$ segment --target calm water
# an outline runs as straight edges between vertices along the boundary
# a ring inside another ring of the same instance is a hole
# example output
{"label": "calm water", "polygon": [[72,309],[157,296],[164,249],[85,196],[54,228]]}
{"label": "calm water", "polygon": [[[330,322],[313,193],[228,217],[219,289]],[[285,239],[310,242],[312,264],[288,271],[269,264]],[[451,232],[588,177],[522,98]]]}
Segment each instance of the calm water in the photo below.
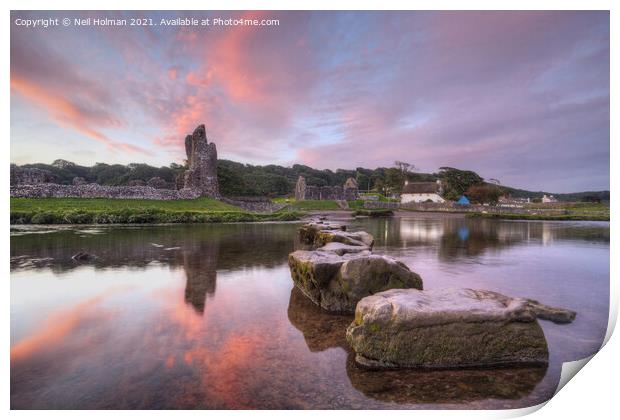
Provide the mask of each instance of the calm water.
{"label": "calm water", "polygon": [[[551,351],[549,368],[387,372],[365,371],[355,366],[343,334],[352,317],[324,314],[293,289],[286,255],[295,249],[296,224],[255,224],[51,229],[11,233],[11,408],[484,408],[514,408],[532,405],[550,398],[558,382],[562,362],[586,357],[600,348],[607,325],[609,296],[609,223],[486,221],[439,216],[353,221],[353,226],[375,234],[376,251],[400,258],[423,277],[425,289],[452,286],[485,288],[516,296],[530,297],[579,311],[575,323],[563,326],[541,321]],[[77,265],[70,257],[80,250],[99,256],[95,262]]]}

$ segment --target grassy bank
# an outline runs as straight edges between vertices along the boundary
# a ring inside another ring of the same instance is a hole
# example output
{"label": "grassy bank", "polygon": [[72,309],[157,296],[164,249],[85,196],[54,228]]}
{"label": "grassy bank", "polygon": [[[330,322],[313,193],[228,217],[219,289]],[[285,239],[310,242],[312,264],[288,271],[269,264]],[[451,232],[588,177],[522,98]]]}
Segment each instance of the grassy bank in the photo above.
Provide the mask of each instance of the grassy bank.
{"label": "grassy bank", "polygon": [[573,203],[559,204],[560,203],[542,207],[541,205],[541,209],[552,209],[557,211],[551,214],[543,212],[537,213],[535,209],[530,208],[530,212],[520,212],[516,208],[514,213],[483,213],[479,212],[467,214],[467,217],[492,218],[497,219],[522,220],[547,220],[598,221],[610,221],[610,207],[604,204],[580,203]]}
{"label": "grassy bank", "polygon": [[[278,203],[288,204],[288,209],[295,211],[321,211],[342,210],[335,200],[307,200],[297,201],[294,199],[289,199],[277,198],[273,200]],[[364,200],[350,200],[347,201],[349,208],[354,210],[363,208]]]}
{"label": "grassy bank", "polygon": [[340,210],[340,208],[335,200],[307,200],[297,201],[294,199],[279,199],[277,198],[273,200],[278,203],[282,203],[287,204],[287,209],[294,211],[312,211],[319,210],[317,211],[326,210],[324,211],[333,210]]}
{"label": "grassy bank", "polygon": [[299,220],[301,213],[294,211],[283,211],[271,214],[248,213],[237,207],[213,199],[203,198],[192,200],[173,200],[169,201],[155,200],[109,199],[63,198],[30,199],[26,198],[11,198],[11,209],[10,220],[11,224],[116,224],[199,223],[248,222],[267,221],[280,221]]}

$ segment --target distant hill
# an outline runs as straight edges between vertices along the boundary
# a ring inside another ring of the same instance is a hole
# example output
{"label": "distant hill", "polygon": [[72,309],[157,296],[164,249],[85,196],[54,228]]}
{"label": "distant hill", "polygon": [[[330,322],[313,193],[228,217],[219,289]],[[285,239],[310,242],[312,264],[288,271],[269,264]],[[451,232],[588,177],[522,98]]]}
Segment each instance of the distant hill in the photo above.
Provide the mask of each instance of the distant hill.
{"label": "distant hill", "polygon": [[518,198],[541,198],[544,194],[553,196],[560,201],[570,202],[591,201],[609,202],[610,198],[610,191],[606,190],[600,191],[589,191],[569,193],[556,193],[544,191],[531,191],[509,187],[502,186],[503,189],[513,197]]}
{"label": "distant hill", "polygon": [[[360,167],[352,170],[340,169],[334,171],[327,169],[321,170],[298,164],[288,167],[276,165],[252,165],[222,159],[218,161],[218,178],[220,185],[220,192],[225,196],[269,196],[273,197],[290,195],[294,191],[295,183],[300,175],[305,177],[307,185],[343,185],[348,177],[355,178],[361,191],[370,190],[397,191],[402,182],[403,176],[402,169],[382,167],[370,169]],[[134,163],[127,165],[98,163],[90,167],[79,165],[59,158],[51,164],[40,163],[20,165],[24,168],[34,168],[51,172],[56,183],[71,184],[74,177],[82,177],[88,182],[94,182],[104,185],[122,185],[144,183],[154,177],[162,178],[170,188],[174,188],[176,176],[187,168],[174,162],[169,166],[156,167],[141,163]],[[542,198],[543,194],[551,194],[561,201],[600,201],[609,202],[610,191],[591,191],[562,194],[550,192],[524,190],[505,186],[500,187],[515,198]],[[423,182],[434,181],[442,177],[441,173],[430,173],[408,172],[405,177],[409,182]]]}

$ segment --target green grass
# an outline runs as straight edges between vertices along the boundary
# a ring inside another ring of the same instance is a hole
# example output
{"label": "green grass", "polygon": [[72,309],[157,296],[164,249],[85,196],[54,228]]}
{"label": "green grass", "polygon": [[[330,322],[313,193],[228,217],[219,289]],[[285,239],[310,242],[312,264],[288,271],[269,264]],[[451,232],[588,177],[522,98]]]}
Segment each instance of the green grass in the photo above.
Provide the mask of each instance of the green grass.
{"label": "green grass", "polygon": [[364,200],[352,200],[348,201],[349,208],[352,209],[356,210],[363,209],[364,204]]}
{"label": "green grass", "polygon": [[297,201],[294,199],[289,199],[288,204],[289,204],[288,209],[296,211],[318,211],[337,210],[341,210],[335,200],[307,200]]}
{"label": "green grass", "polygon": [[551,205],[532,205],[528,206],[533,212],[537,208],[546,209],[552,208],[558,210],[559,214],[549,214],[541,213],[537,214],[525,213],[518,213],[519,209],[515,209],[515,213],[469,213],[466,217],[475,217],[516,220],[569,220],[606,221],[610,221],[610,207],[604,204],[588,203],[555,203]]}
{"label": "green grass", "polygon": [[[287,199],[283,198],[277,198],[272,201],[279,203],[286,203],[289,205],[289,209],[297,211],[320,211],[341,210],[336,201],[334,200],[307,200],[297,201],[292,198]],[[347,202],[351,210],[362,209],[364,204],[364,200],[349,200]]]}
{"label": "green grass", "polygon": [[383,202],[397,202],[400,200],[390,198],[378,193],[361,193],[358,195],[362,196],[367,197],[373,196],[378,197],[378,201]]}
{"label": "green grass", "polygon": [[237,207],[213,199],[203,198],[192,200],[159,200],[56,198],[33,199],[27,198],[11,198],[11,224],[89,224],[134,223],[138,224],[159,223],[213,223],[236,222],[277,221],[299,220],[301,213],[293,211],[282,211],[271,214],[248,213]]}
{"label": "green grass", "polygon": [[150,210],[185,211],[201,211],[218,212],[222,211],[233,212],[242,212],[243,210],[239,208],[211,198],[201,198],[190,200],[162,200],[126,199],[83,198],[11,198],[11,212],[16,211],[63,211],[80,209],[81,210],[91,210],[95,211],[128,209],[137,210]]}

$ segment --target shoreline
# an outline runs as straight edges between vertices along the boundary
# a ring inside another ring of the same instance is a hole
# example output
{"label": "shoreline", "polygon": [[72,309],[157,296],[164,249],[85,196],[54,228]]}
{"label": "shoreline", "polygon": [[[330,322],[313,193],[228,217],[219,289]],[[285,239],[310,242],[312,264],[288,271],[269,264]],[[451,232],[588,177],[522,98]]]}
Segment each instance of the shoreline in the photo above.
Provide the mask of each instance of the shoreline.
{"label": "shoreline", "polygon": [[610,218],[597,216],[555,215],[507,214],[428,211],[395,211],[392,216],[366,216],[354,215],[355,211],[347,210],[311,211],[304,212],[290,211],[267,213],[233,212],[199,212],[195,211],[181,212],[154,211],[134,212],[103,211],[98,212],[76,210],[69,214],[49,212],[10,212],[10,227],[27,226],[145,226],[164,226],[182,224],[224,224],[247,223],[292,223],[301,222],[316,216],[323,216],[337,220],[353,220],[357,218],[402,218],[413,217],[429,219],[438,218],[503,220],[508,221],[557,221],[576,222],[580,221],[599,222],[610,222]]}
{"label": "shoreline", "polygon": [[38,199],[10,198],[10,225],[156,225],[192,223],[228,223],[297,221],[317,216],[345,219],[368,217],[376,218],[397,217],[437,218],[438,217],[533,221],[610,221],[610,207],[600,204],[576,203],[564,203],[551,207],[516,209],[497,209],[492,206],[462,209],[456,208],[378,208],[368,209],[355,202],[350,202],[351,207],[347,209],[335,208],[311,208],[325,206],[327,202],[306,202],[307,209],[288,206],[272,212],[245,210],[222,201],[208,198],[171,201],[124,199],[66,199],[56,198]]}

